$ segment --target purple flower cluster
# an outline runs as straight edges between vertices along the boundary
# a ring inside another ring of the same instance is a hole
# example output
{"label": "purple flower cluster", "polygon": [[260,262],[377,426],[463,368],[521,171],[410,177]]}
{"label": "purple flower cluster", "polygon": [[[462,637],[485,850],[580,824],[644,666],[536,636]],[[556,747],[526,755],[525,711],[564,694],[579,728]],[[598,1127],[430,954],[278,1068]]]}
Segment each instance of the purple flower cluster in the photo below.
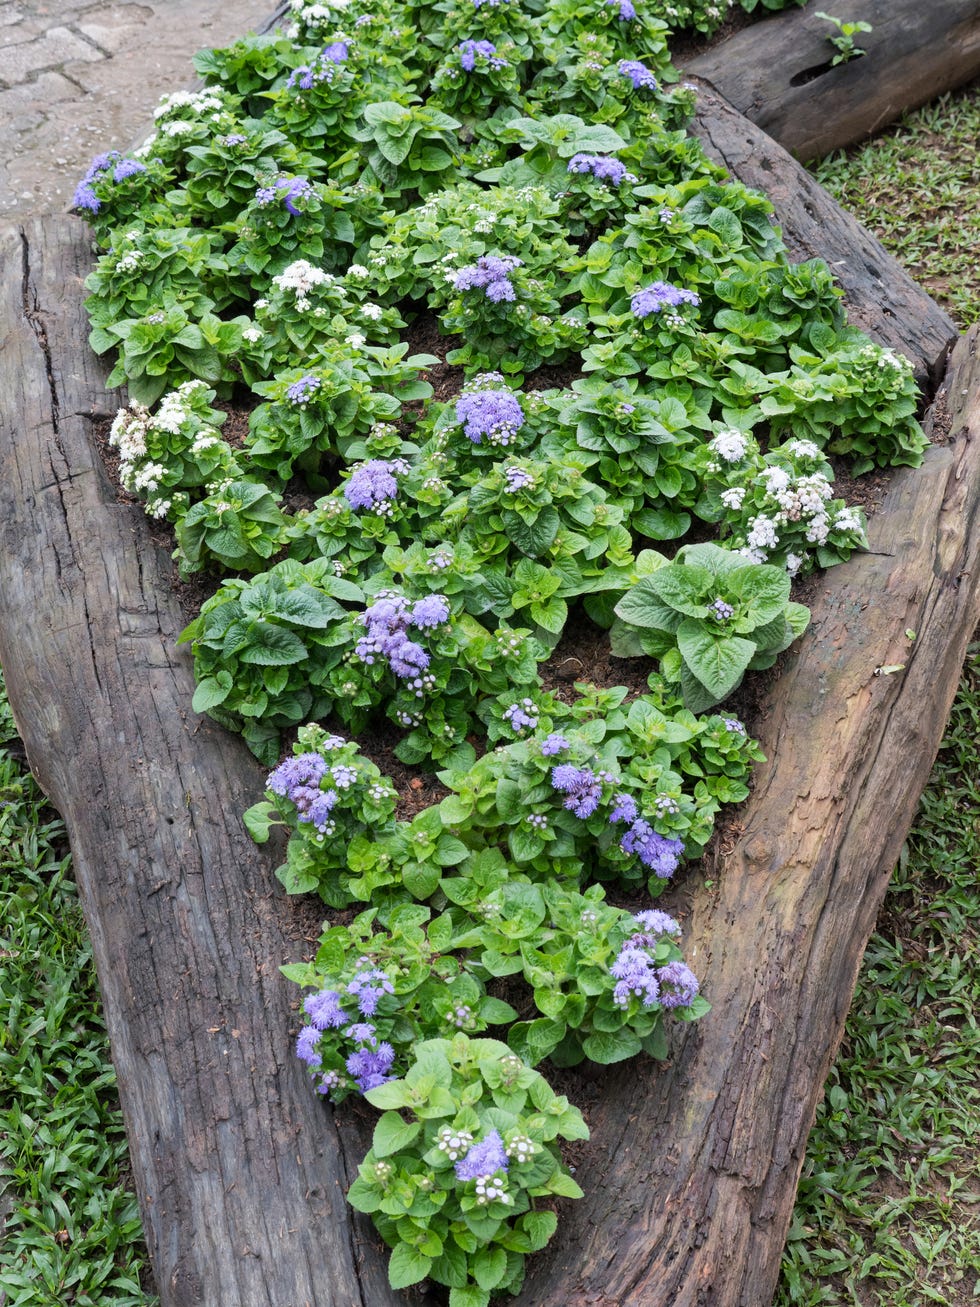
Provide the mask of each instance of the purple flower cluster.
{"label": "purple flower cluster", "polygon": [[[634,918],[649,936],[676,935],[681,934],[681,927],[674,917],[664,911],[656,909],[649,909],[634,914]],[[636,943],[641,936],[632,936],[632,942]]]}
{"label": "purple flower cluster", "polygon": [[502,1138],[497,1129],[492,1129],[483,1140],[471,1146],[463,1157],[455,1163],[456,1180],[465,1181],[488,1177],[499,1171],[508,1171],[509,1164]]}
{"label": "purple flower cluster", "polygon": [[682,840],[659,835],[645,818],[639,817],[632,822],[629,829],[620,840],[620,847],[624,852],[637,855],[643,865],[652,871],[658,878],[668,879],[676,869],[684,846]]}
{"label": "purple flower cluster", "polygon": [[662,1006],[666,1008],[685,1007],[690,1005],[699,992],[699,982],[693,973],[682,961],[671,961],[659,969],[659,981],[661,989],[660,1000]]}
{"label": "purple flower cluster", "polygon": [[304,1001],[304,1010],[313,1026],[320,1031],[343,1026],[350,1021],[350,1017],[341,1006],[341,997],[339,993],[328,989],[308,996]]}
{"label": "purple flower cluster", "polygon": [[255,201],[261,207],[266,207],[275,203],[281,198],[288,212],[294,216],[300,216],[300,210],[295,207],[292,201],[309,193],[312,189],[311,183],[304,177],[282,178],[271,185],[258,187],[255,193]]}
{"label": "purple flower cluster", "polygon": [[297,406],[302,406],[309,402],[315,392],[322,384],[321,378],[311,374],[307,374],[287,387],[284,398],[290,403]]}
{"label": "purple flower cluster", "polygon": [[118,183],[131,176],[146,172],[145,165],[134,159],[124,159],[119,151],[112,151],[95,156],[75,190],[72,207],[76,209],[86,209],[93,213],[98,213],[102,204],[94,189],[95,183],[106,180],[110,175],[114,182]]}
{"label": "purple flower cluster", "polygon": [[291,72],[286,83],[287,90],[296,87],[302,90],[308,90],[318,83],[325,81],[329,83],[336,74],[336,66],[347,61],[349,42],[341,40],[330,43],[325,47],[312,65],[301,65]]}
{"label": "purple flower cluster", "polygon": [[708,613],[719,621],[727,621],[733,616],[735,611],[734,607],[723,600],[719,596],[708,607]]}
{"label": "purple flower cluster", "polygon": [[654,1006],[660,998],[660,987],[652,960],[644,948],[635,946],[628,940],[623,946],[610,968],[610,974],[617,982],[613,992],[613,1000],[616,1006],[627,1007],[634,996],[640,998],[644,1007]]}
{"label": "purple flower cluster", "polygon": [[455,410],[456,419],[463,424],[464,433],[473,444],[480,444],[485,436],[490,444],[506,447],[524,422],[524,413],[517,396],[507,389],[487,389],[461,395],[456,401]]}
{"label": "purple flower cluster", "polygon": [[420,644],[408,638],[407,629],[429,630],[448,621],[450,610],[448,601],[444,595],[429,595],[410,605],[407,599],[393,592],[382,591],[373,605],[365,611],[361,619],[368,632],[355,644],[355,656],[370,666],[379,656],[385,660],[396,677],[408,681],[420,697],[426,687],[421,674],[429,667],[430,657]]}
{"label": "purple flower cluster", "polygon": [[321,754],[309,752],[287,759],[272,771],[267,780],[267,788],[273,793],[289,799],[296,806],[299,821],[312,823],[320,833],[328,832],[332,825],[330,815],[338,800],[335,790],[322,790],[319,785],[329,769]]}
{"label": "purple flower cluster", "polygon": [[526,489],[533,489],[535,483],[533,475],[523,468],[516,466],[509,466],[503,470],[507,482],[503,488],[505,493],[513,494]]}
{"label": "purple flower cluster", "polygon": [[662,281],[656,281],[633,295],[631,299],[631,309],[636,317],[642,319],[654,313],[659,313],[665,308],[675,308],[685,303],[697,306],[700,302],[699,296],[693,292]]}
{"label": "purple flower cluster", "polygon": [[636,19],[637,14],[634,6],[630,0],[606,0],[607,6],[618,8],[618,16],[621,21],[632,21]]}
{"label": "purple flower cluster", "polygon": [[397,474],[403,475],[409,471],[409,465],[402,459],[395,460],[371,459],[355,468],[343,490],[345,498],[353,508],[384,512],[398,494]]}
{"label": "purple flower cluster", "polygon": [[[347,993],[353,996],[362,1015],[371,1017],[376,1013],[379,1002],[383,994],[394,994],[394,987],[385,970],[368,966],[359,969],[347,986]],[[366,958],[361,962],[370,962]]]}
{"label": "purple flower cluster", "polygon": [[345,1065],[348,1072],[354,1079],[359,1089],[364,1093],[385,1083],[394,1077],[388,1074],[394,1062],[395,1054],[391,1044],[377,1039],[375,1028],[369,1023],[356,1023],[343,1032],[357,1044],[356,1050],[347,1057]]}
{"label": "purple flower cluster", "polygon": [[728,731],[735,734],[746,735],[746,730],[743,724],[737,719],[731,718],[723,719],[723,724]]}
{"label": "purple flower cluster", "polygon": [[541,743],[541,752],[543,756],[554,756],[570,748],[570,743],[565,736],[557,732],[552,732]]}
{"label": "purple flower cluster", "polygon": [[509,706],[503,713],[504,719],[508,721],[515,733],[519,734],[525,728],[533,730],[537,727],[538,721],[537,710],[533,700],[527,697],[522,700]]}
{"label": "purple flower cluster", "polygon": [[485,40],[464,40],[457,46],[457,50],[460,54],[460,65],[463,70],[469,72],[474,71],[477,57],[482,57],[486,59],[491,69],[499,69],[507,66],[507,60],[496,54],[496,47],[492,42]]}
{"label": "purple flower cluster", "polygon": [[621,75],[628,78],[635,89],[641,89],[658,90],[658,85],[655,75],[643,63],[633,60],[622,60],[618,65],[618,70]]}
{"label": "purple flower cluster", "polygon": [[621,822],[632,823],[638,818],[639,814],[638,806],[635,800],[631,795],[624,793],[616,793],[613,800],[614,806],[609,815],[609,824],[616,824]]}
{"label": "purple flower cluster", "polygon": [[516,299],[516,293],[508,275],[522,264],[522,260],[514,256],[483,255],[479,257],[475,264],[466,266],[450,276],[456,290],[482,289],[487,299],[495,303],[506,301],[511,302]]}
{"label": "purple flower cluster", "polygon": [[621,161],[611,156],[576,153],[567,165],[567,172],[582,174],[590,174],[601,182],[617,185],[625,181],[634,183],[638,181],[637,175],[631,173]]}
{"label": "purple flower cluster", "polygon": [[578,768],[568,762],[552,767],[551,784],[554,789],[566,795],[563,806],[577,816],[584,819],[592,815],[596,810],[602,795],[602,780],[589,767]]}

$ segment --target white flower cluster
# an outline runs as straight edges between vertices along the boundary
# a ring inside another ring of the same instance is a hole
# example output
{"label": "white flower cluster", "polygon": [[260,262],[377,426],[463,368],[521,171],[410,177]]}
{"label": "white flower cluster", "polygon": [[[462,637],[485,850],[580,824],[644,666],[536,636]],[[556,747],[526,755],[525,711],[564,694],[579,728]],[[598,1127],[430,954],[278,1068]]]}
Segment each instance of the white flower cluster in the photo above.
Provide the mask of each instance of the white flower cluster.
{"label": "white flower cluster", "polygon": [[709,443],[709,448],[720,459],[727,463],[736,463],[741,461],[745,458],[748,446],[746,433],[733,428],[720,431]]}
{"label": "white flower cluster", "polygon": [[223,111],[226,107],[222,99],[211,90],[197,92],[182,90],[163,97],[153,112],[154,119],[158,120],[172,114],[189,115],[202,118],[205,114]]}
{"label": "white flower cluster", "polygon": [[301,259],[292,263],[280,274],[272,278],[274,285],[281,291],[294,293],[296,309],[302,312],[309,308],[309,295],[314,287],[330,283],[335,280],[331,274],[310,264],[307,260]]}
{"label": "white flower cluster", "polygon": [[528,1161],[539,1151],[538,1147],[528,1136],[521,1134],[514,1134],[505,1147],[506,1155],[520,1164]]}
{"label": "white flower cluster", "polygon": [[439,1149],[447,1154],[450,1161],[456,1161],[466,1153],[474,1141],[473,1135],[465,1130],[455,1130],[448,1126],[442,1126],[437,1135],[437,1145]]}
{"label": "white flower cluster", "polygon": [[488,1177],[478,1177],[475,1182],[475,1195],[478,1205],[486,1205],[492,1202],[497,1201],[507,1204],[513,1204],[513,1197],[506,1192],[506,1183],[503,1177],[496,1175]]}

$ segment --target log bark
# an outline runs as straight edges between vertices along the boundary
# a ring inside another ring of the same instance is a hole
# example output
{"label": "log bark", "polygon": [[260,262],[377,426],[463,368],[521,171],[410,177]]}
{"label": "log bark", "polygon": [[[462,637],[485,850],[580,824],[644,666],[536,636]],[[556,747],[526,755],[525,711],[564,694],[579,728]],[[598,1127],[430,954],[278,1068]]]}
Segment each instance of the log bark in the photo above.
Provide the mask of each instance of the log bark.
{"label": "log bark", "polygon": [[797,157],[807,161],[869,137],[902,114],[980,75],[980,3],[976,0],[943,0],[929,4],[918,0],[837,0],[827,11],[844,21],[867,21],[873,31],[856,35],[855,42],[868,53],[832,67],[835,51],[827,39],[838,30],[815,15],[815,5],[791,9],[746,28],[686,62],[683,70],[711,83],[737,109]]}
{"label": "log bark", "polygon": [[798,262],[821,256],[828,262],[842,288],[849,321],[882,344],[905,354],[912,361],[919,386],[930,396],[942,373],[946,355],[957,333],[955,324],[853,216],[844,211],[780,145],[743,115],[707,83],[698,81],[697,111],[691,130],[699,137],[707,153],[741,181],[769,195],[790,256]]}
{"label": "log bark", "polygon": [[164,1307],[348,1307],[405,1303],[389,1289],[370,1225],[352,1219],[343,1197],[361,1154],[356,1129],[347,1129],[348,1161],[332,1117],[314,1095],[289,1045],[289,1010],[296,991],[279,975],[279,964],[302,956],[303,943],[290,937],[290,913],[271,881],[269,856],[248,839],[239,815],[264,789],[264,771],[239,741],[188,710],[194,681],[189,657],[174,646],[184,619],[171,585],[172,562],[152,544],[141,508],[118,504],[90,435],[93,418],[114,412],[122,397],[105,393],[105,370],[88,348],[82,281],[92,262],[80,223],[60,219],[5,233],[0,244],[3,331],[0,444],[0,655],[13,708],[33,772],[65,819],[100,983],[149,1249]]}
{"label": "log bark", "polygon": [[[153,543],[140,509],[118,503],[91,442],[91,419],[117,406],[87,345],[81,282],[91,263],[79,225],[56,220],[8,233],[0,242],[3,276],[0,450],[0,653],[13,706],[35,773],[67,822],[103,993],[146,1229],[164,1307],[393,1307],[413,1300],[388,1289],[381,1244],[342,1199],[363,1147],[366,1117],[331,1113],[313,1096],[288,1039],[289,990],[276,968],[310,948],[295,936],[296,910],[271,880],[272,858],[245,837],[238,814],[261,792],[264,774],[239,741],[189,712],[193,680],[188,656],[174,644],[184,618],[170,590],[172,563]],[[899,474],[873,524],[873,553],[831,572],[814,603],[814,629],[775,685],[761,735],[770,760],[740,818],[746,833],[684,907],[689,947],[715,1011],[679,1041],[669,1067],[640,1064],[612,1078],[592,1116],[593,1138],[580,1178],[591,1196],[566,1208],[554,1249],[533,1259],[521,1307],[686,1307],[691,1304],[759,1306],[771,1295],[812,1115],[846,1015],[862,949],[936,750],[976,612],[980,464],[967,456],[977,418],[975,336],[958,346],[947,397],[956,439],[931,451],[924,470]],[[901,346],[928,373],[941,353],[930,300],[913,287],[888,300],[899,268],[879,247],[869,246],[877,275],[848,280],[857,259],[848,233],[813,208],[807,241],[840,267],[852,310],[871,322],[876,296],[894,304]],[[903,674],[874,677],[875,666],[904,662]]]}
{"label": "log bark", "polygon": [[865,946],[934,758],[980,605],[980,462],[975,455],[980,426],[980,334],[976,327],[958,342],[932,416],[951,438],[928,451],[923,469],[899,471],[870,525],[871,551],[827,573],[812,604],[813,624],[772,690],[758,734],[769,761],[758,771],[752,796],[738,812],[732,848],[719,848],[707,880],[687,892],[685,943],[714,1011],[679,1035],[666,1066],[610,1075],[593,1114],[589,1160],[578,1176],[588,1196],[562,1216],[556,1243],[534,1261],[517,1307],[755,1307],[772,1301],[809,1129],[841,1034]]}

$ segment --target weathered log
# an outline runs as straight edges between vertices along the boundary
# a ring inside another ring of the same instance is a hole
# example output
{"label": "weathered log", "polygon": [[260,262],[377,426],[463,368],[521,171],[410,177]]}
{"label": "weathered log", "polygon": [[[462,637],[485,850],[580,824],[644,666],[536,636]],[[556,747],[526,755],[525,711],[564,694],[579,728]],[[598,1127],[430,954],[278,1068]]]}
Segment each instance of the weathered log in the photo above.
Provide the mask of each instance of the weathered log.
{"label": "weathered log", "polygon": [[239,741],[188,710],[194,681],[189,658],[174,646],[184,620],[170,582],[172,562],[152,544],[141,508],[117,502],[91,436],[92,418],[114,411],[121,397],[105,395],[105,370],[88,348],[82,281],[92,262],[81,224],[61,218],[6,233],[0,244],[3,289],[0,454],[0,654],[13,709],[35,776],[65,818],[102,993],[149,1249],[164,1307],[349,1307],[400,1302],[387,1287],[383,1258],[361,1254],[371,1226],[351,1222],[344,1196],[360,1142],[351,1137],[352,1166],[348,1166],[331,1116],[313,1095],[288,1043],[289,1009],[295,995],[277,968],[299,950],[288,937],[289,911],[270,879],[269,858],[245,834],[239,815],[264,789],[264,771]]}
{"label": "weathered log", "polygon": [[814,624],[773,689],[759,735],[768,758],[740,815],[735,848],[718,851],[709,881],[691,888],[687,942],[715,1008],[710,1016],[677,1039],[669,1065],[648,1077],[612,1076],[595,1117],[586,1199],[564,1218],[558,1250],[536,1263],[520,1303],[525,1307],[695,1307],[754,1307],[771,1301],[809,1127],[840,1036],[866,942],[936,751],[978,609],[980,553],[980,465],[974,445],[980,428],[980,333],[976,327],[958,342],[932,416],[950,438],[929,450],[922,470],[898,472],[870,525],[871,551],[827,574],[813,603]]}
{"label": "weathered log", "polygon": [[835,51],[827,39],[838,31],[815,13],[816,6],[787,10],[741,31],[685,62],[685,71],[709,82],[737,109],[797,157],[810,160],[866,138],[908,111],[980,75],[980,4],[975,0],[943,0],[939,3],[924,3],[920,0],[836,0],[828,11],[843,21],[867,21],[873,31],[856,35],[856,44],[867,54],[833,66]]}
{"label": "weathered log", "polygon": [[[342,1200],[362,1141],[347,1111],[335,1119],[313,1096],[288,1046],[289,995],[276,967],[303,950],[290,935],[293,907],[270,880],[271,859],[244,837],[238,813],[261,791],[263,773],[238,740],[189,713],[192,680],[188,657],[174,643],[183,616],[169,590],[171,560],[153,545],[142,513],[117,502],[89,436],[91,417],[116,407],[103,390],[104,371],[87,349],[81,283],[90,259],[80,230],[56,221],[6,235],[1,246],[4,300],[0,444],[0,655],[17,719],[38,779],[66,817],[103,992],[147,1235],[164,1305],[395,1307],[378,1243]],[[844,1020],[858,965],[891,866],[934,755],[976,610],[977,471],[964,456],[974,415],[962,410],[960,391],[971,386],[972,339],[959,349],[949,401],[963,430],[952,445],[931,451],[925,470],[900,474],[874,522],[874,553],[832,572],[815,603],[813,632],[776,685],[762,735],[770,759],[742,816],[747,835],[716,870],[716,887],[691,890],[689,940],[715,1011],[679,1042],[670,1067],[639,1064],[617,1077],[594,1115],[584,1203],[568,1205],[555,1249],[533,1261],[523,1304],[608,1305],[761,1304],[771,1292],[813,1111]],[[866,278],[848,285],[853,250],[819,243],[823,219],[813,212],[813,252],[840,260],[852,308],[870,321],[877,285]],[[902,348],[924,368],[935,359],[935,333],[918,331],[932,303],[912,288]],[[886,290],[898,266],[880,249],[875,262]],[[873,677],[874,666],[905,661],[904,675]],[[910,626],[920,634],[908,652],[901,632]],[[828,241],[850,237],[828,226]]]}
{"label": "weathered log", "polygon": [[883,344],[905,354],[913,363],[917,381],[929,395],[941,375],[946,355],[957,330],[948,315],[929,297],[853,216],[844,211],[780,145],[735,109],[707,83],[698,83],[697,111],[692,127],[708,154],[741,181],[768,194],[791,257],[798,262],[821,256],[828,262],[842,288],[849,321]]}

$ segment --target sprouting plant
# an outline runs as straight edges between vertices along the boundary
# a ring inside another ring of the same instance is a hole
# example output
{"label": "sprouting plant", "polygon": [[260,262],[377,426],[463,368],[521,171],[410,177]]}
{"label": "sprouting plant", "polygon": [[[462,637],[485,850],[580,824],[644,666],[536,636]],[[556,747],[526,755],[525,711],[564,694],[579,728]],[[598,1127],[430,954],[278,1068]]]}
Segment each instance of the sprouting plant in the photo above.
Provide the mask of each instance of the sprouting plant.
{"label": "sprouting plant", "polygon": [[821,11],[815,11],[815,17],[831,23],[838,29],[838,36],[831,35],[827,38],[837,51],[831,62],[832,67],[868,53],[863,49],[855,45],[855,34],[872,31],[872,25],[864,21],[847,22]]}

